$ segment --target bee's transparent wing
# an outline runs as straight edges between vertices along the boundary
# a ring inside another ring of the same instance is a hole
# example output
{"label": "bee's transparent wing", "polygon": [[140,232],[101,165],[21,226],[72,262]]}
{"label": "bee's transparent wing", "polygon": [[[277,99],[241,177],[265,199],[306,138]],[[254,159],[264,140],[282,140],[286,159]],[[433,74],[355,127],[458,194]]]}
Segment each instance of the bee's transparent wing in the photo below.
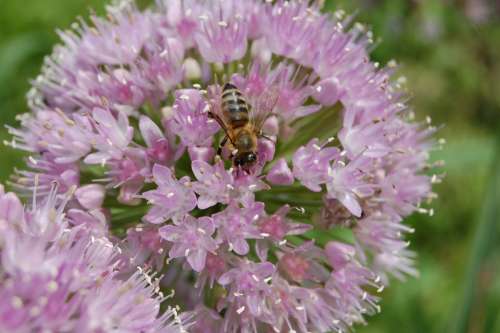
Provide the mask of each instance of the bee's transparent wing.
{"label": "bee's transparent wing", "polygon": [[250,112],[250,118],[252,122],[254,129],[259,133],[265,122],[269,117],[273,113],[279,98],[279,89],[276,87],[272,87],[262,93],[254,102]]}

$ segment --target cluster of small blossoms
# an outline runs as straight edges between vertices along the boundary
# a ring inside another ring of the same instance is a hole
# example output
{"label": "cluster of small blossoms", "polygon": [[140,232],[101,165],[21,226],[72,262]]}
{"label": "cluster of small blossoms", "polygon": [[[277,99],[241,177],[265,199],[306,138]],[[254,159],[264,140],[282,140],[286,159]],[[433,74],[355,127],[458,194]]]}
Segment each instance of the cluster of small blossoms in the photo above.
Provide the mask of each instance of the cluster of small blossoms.
{"label": "cluster of small blossoms", "polygon": [[17,196],[12,193],[5,193],[4,188],[0,185],[0,253],[1,257],[0,278],[0,332],[162,332],[175,333],[186,332],[182,322],[182,316],[177,315],[177,309],[171,308],[160,315],[160,304],[166,298],[158,289],[158,282],[141,269],[125,276],[120,276],[120,249],[104,236],[94,236],[85,226],[71,227],[70,220],[64,212],[71,193],[59,197],[54,188],[42,202],[36,202],[36,196],[31,209],[25,209]]}
{"label": "cluster of small blossoms", "polygon": [[[50,240],[41,253],[51,252],[60,269],[68,262],[79,267],[77,275],[55,283],[65,291],[64,306],[74,312],[78,289],[87,287],[84,302],[93,302],[85,314],[90,317],[78,325],[90,325],[97,313],[114,313],[94,319],[111,326],[120,318],[132,325],[121,311],[129,310],[135,295],[145,293],[151,308],[147,325],[170,328],[165,315],[157,316],[159,299],[151,296],[152,287],[143,287],[144,279],[134,273],[128,280],[132,296],[117,291],[111,249],[122,245],[119,261],[126,275],[127,267],[143,267],[163,277],[153,289],[175,290],[174,301],[182,305],[195,321],[189,332],[344,332],[380,310],[378,295],[393,277],[417,274],[404,234],[413,230],[401,223],[412,212],[433,213],[420,205],[434,197],[430,185],[440,179],[423,173],[434,166],[428,164],[429,152],[436,145],[431,136],[436,129],[426,122],[417,122],[405,103],[404,79],[394,79],[397,66],[392,61],[387,67],[369,61],[372,34],[341,11],[333,14],[321,13],[321,1],[157,0],[157,6],[141,11],[129,0],[108,7],[106,18],[92,16],[59,33],[63,43],[47,59],[28,96],[31,112],[19,117],[22,126],[10,129],[14,138],[7,144],[28,151],[27,170],[16,171],[11,186],[27,196],[35,189],[48,202],[74,188],[74,195],[55,216],[68,216],[68,223],[56,237],[73,240],[60,252],[59,241]],[[231,81],[246,98],[251,110],[271,109],[262,129],[267,138],[258,139],[257,164],[248,171],[234,166],[226,149],[222,157],[215,155],[224,132],[210,114],[221,108],[221,85]],[[102,245],[94,240],[106,239],[108,259],[85,263],[88,248]],[[98,290],[87,286],[80,276],[99,276]],[[34,311],[33,322],[46,322],[43,313]],[[13,298],[13,307],[24,304],[21,298]],[[149,308],[133,308],[144,316]],[[10,262],[1,262],[10,275]]]}

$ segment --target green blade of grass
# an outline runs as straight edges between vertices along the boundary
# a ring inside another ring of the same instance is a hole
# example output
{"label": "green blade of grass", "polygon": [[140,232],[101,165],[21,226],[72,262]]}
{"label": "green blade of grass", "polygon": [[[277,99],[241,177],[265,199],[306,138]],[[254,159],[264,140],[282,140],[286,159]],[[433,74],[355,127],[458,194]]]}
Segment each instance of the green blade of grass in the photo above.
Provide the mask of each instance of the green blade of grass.
{"label": "green blade of grass", "polygon": [[500,135],[497,135],[496,150],[491,179],[478,220],[477,230],[472,245],[471,254],[467,268],[463,286],[463,293],[459,301],[458,310],[453,322],[450,325],[451,329],[450,332],[463,333],[468,332],[472,310],[479,285],[478,278],[480,271],[484,261],[491,249],[494,242],[499,213],[500,183]]}

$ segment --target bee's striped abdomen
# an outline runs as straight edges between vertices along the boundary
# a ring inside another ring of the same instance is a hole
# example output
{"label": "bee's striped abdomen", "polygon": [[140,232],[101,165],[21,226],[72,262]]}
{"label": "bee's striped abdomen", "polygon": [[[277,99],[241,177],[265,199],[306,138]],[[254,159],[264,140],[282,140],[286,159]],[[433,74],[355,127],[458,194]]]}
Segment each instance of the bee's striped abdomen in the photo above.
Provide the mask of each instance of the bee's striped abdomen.
{"label": "bee's striped abdomen", "polygon": [[241,127],[247,124],[249,120],[248,106],[244,98],[241,93],[237,88],[237,87],[230,83],[226,83],[223,88],[222,97],[222,109],[225,114],[227,119],[230,123],[231,127],[236,128]]}

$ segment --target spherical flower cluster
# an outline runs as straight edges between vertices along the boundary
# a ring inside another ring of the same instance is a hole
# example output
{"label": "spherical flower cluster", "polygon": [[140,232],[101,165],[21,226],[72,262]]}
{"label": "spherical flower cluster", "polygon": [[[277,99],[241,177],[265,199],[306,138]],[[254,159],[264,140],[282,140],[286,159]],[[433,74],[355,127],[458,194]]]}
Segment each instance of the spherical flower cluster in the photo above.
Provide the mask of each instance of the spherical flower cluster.
{"label": "spherical flower cluster", "polygon": [[[424,122],[416,122],[407,104],[402,81],[394,78],[396,67],[392,61],[385,69],[370,61],[368,53],[373,44],[371,33],[340,11],[330,14],[321,12],[321,1],[199,0],[159,0],[155,7],[141,11],[129,0],[108,7],[106,19],[93,15],[89,22],[81,20],[68,31],[59,31],[63,43],[48,57],[28,96],[31,112],[20,117],[21,127],[9,129],[13,136],[10,146],[28,151],[27,170],[18,170],[10,185],[23,194],[37,193],[32,199],[47,202],[26,214],[10,194],[1,195],[17,209],[0,208],[2,227],[11,231],[2,235],[2,293],[0,325],[22,332],[40,328],[94,332],[97,326],[104,331],[171,332],[183,329],[169,319],[173,310],[161,312],[159,290],[176,290],[173,298],[194,320],[189,332],[344,332],[379,310],[379,294],[392,276],[400,279],[417,273],[404,234],[413,231],[401,221],[414,212],[431,212],[420,206],[434,197],[430,184],[440,178],[426,174],[435,128]],[[231,159],[237,149],[224,147],[220,156],[216,153],[226,131],[232,130],[228,119],[217,119],[214,114],[224,115],[221,99],[222,86],[230,81],[247,100],[251,124],[264,116],[261,126],[255,126],[257,162],[250,168],[241,168]],[[162,278],[152,284],[134,268],[140,266]],[[68,202],[54,209],[54,200],[65,196]]]}

